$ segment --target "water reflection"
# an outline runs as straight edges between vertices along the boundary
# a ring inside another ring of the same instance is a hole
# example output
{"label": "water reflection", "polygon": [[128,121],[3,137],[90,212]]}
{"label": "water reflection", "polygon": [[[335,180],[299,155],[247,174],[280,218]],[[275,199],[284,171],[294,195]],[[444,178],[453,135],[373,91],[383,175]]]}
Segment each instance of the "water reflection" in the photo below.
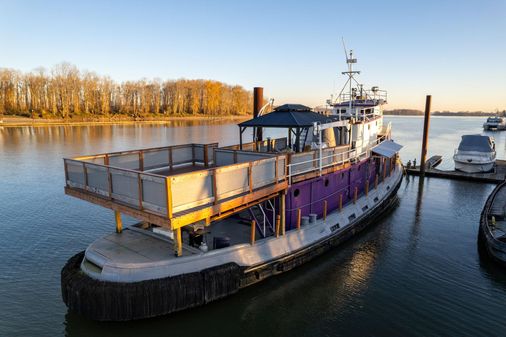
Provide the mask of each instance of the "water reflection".
{"label": "water reflection", "polygon": [[[136,335],[157,336],[165,333],[177,336],[203,334],[207,336],[382,335],[456,335],[503,335],[506,327],[497,314],[504,311],[506,300],[506,275],[502,269],[479,256],[476,247],[478,219],[485,199],[492,189],[491,185],[427,178],[421,187],[418,178],[406,177],[399,191],[400,204],[374,226],[341,247],[297,269],[244,290],[231,297],[203,307],[169,316],[135,322],[115,323],[91,322],[68,312],[61,299],[59,274],[66,260],[99,237],[113,231],[111,211],[65,196],[62,190],[64,179],[61,158],[82,154],[192,142],[219,142],[223,145],[238,142],[238,128],[234,122],[205,124],[185,123],[169,125],[120,125],[0,129],[0,257],[3,261],[0,265],[0,336],[70,335],[75,336],[103,335],[118,336]],[[451,157],[462,133],[480,133],[482,121],[478,119],[455,119],[433,118],[428,155],[441,154],[449,166],[453,165]],[[420,154],[421,118],[389,118],[393,123],[395,140],[407,146],[400,152],[403,160],[411,159]],[[495,134],[499,158],[506,158],[506,132]]]}

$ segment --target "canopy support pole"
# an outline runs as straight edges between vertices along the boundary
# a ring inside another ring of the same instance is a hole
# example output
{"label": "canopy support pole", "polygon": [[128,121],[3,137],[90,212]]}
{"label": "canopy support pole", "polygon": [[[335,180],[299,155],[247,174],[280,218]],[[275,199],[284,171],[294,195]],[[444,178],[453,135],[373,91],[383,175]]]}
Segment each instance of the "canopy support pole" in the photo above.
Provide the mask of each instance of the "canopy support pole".
{"label": "canopy support pole", "polygon": [[297,153],[300,152],[300,129],[298,126],[296,129],[296,151]]}
{"label": "canopy support pole", "polygon": [[239,127],[240,131],[240,150],[244,149],[243,148],[243,142],[242,137],[244,130],[245,132],[246,127]]}

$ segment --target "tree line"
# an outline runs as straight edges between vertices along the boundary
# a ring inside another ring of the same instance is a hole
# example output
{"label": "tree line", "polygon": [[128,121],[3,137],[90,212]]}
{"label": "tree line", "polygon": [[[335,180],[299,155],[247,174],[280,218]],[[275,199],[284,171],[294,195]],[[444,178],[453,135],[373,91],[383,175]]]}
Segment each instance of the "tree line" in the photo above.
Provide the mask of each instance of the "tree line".
{"label": "tree line", "polygon": [[250,113],[252,109],[252,93],[237,85],[228,85],[219,81],[207,80],[191,80],[183,79],[162,81],[158,79],[149,80],[127,81],[118,83],[106,76],[100,76],[92,72],[82,72],[76,66],[66,63],[60,63],[47,72],[43,67],[27,73],[0,67],[0,114],[12,114],[28,116],[34,118],[40,117],[47,118],[108,117],[117,114],[139,118],[153,116],[204,115],[214,116],[223,115],[242,115]]}

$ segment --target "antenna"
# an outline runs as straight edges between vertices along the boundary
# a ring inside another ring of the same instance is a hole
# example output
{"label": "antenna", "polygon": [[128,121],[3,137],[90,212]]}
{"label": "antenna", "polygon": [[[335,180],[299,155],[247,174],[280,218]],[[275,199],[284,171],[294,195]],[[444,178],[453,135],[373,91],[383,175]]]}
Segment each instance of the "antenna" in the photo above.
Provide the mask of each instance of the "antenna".
{"label": "antenna", "polygon": [[348,61],[348,54],[346,49],[345,42],[344,38],[342,36],[342,42],[345,55],[346,60]]}

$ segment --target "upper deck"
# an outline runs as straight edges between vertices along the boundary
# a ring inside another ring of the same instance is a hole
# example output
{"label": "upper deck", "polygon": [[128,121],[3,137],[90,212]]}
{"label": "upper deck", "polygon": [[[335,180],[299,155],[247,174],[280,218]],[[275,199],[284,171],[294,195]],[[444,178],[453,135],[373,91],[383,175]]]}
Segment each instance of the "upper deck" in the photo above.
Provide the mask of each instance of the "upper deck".
{"label": "upper deck", "polygon": [[176,229],[186,225],[200,221],[208,223],[254,205],[276,195],[287,188],[290,183],[307,179],[343,168],[352,161],[362,159],[370,155],[370,150],[385,138],[381,138],[370,144],[369,148],[360,153],[348,145],[344,145],[295,153],[288,152],[286,137],[274,140],[242,144],[243,150],[239,150],[237,146],[218,148],[218,143],[204,144],[189,144],[100,154],[64,159],[66,182],[65,193],[85,200],[170,229]]}

